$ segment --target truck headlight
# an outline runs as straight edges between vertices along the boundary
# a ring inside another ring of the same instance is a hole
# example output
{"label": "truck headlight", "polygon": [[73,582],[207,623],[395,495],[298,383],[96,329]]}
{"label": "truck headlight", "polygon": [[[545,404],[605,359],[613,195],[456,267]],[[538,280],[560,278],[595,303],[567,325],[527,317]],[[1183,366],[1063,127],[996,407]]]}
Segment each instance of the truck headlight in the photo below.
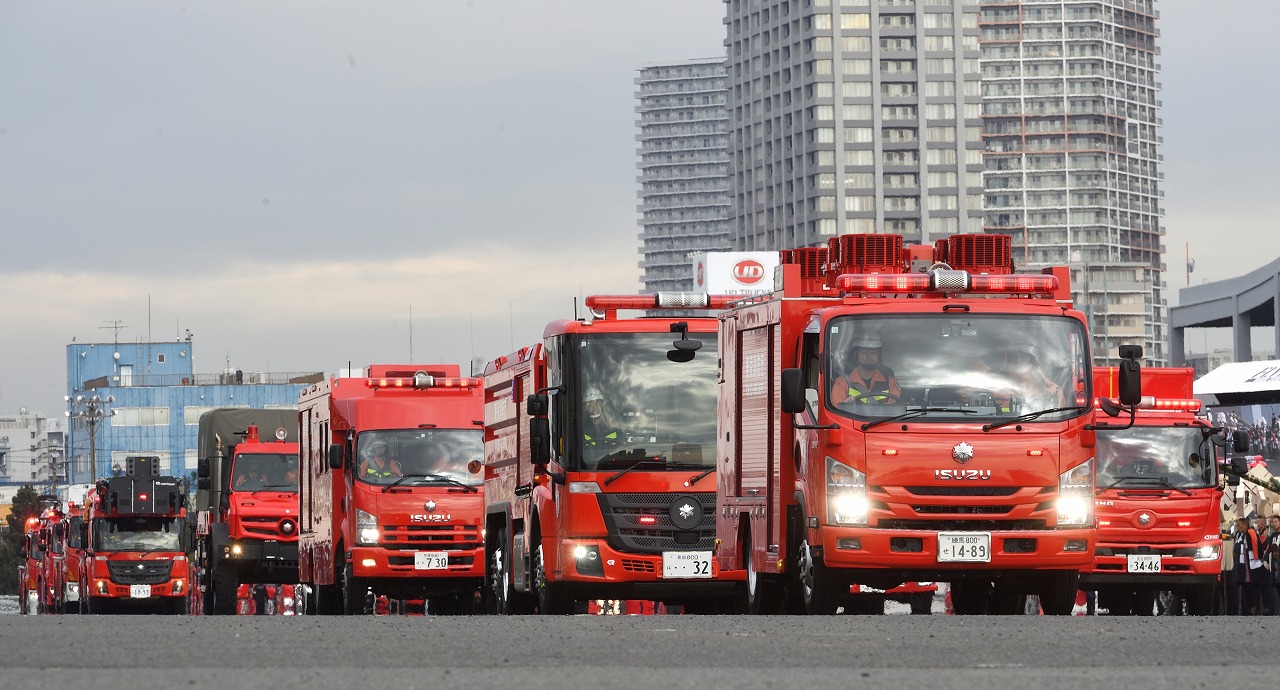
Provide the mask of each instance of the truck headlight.
{"label": "truck headlight", "polygon": [[376,518],[372,515],[362,510],[356,509],[356,518],[357,542],[360,545],[377,545],[379,538],[379,532],[377,527]]}
{"label": "truck headlight", "polygon": [[184,583],[182,579],[176,579],[173,583],[172,592],[175,594],[181,594],[183,591]]}
{"label": "truck headlight", "polygon": [[1207,544],[1199,547],[1196,551],[1194,558],[1195,561],[1208,561],[1219,560],[1221,553],[1221,546],[1217,544]]}
{"label": "truck headlight", "polygon": [[1060,474],[1059,481],[1059,496],[1056,503],[1058,526],[1087,526],[1093,522],[1094,492],[1094,459],[1091,458],[1085,462]]}
{"label": "truck headlight", "polygon": [[866,496],[866,475],[830,457],[826,457],[826,464],[828,523],[838,525],[846,525],[855,526],[866,525],[868,521],[869,503]]}

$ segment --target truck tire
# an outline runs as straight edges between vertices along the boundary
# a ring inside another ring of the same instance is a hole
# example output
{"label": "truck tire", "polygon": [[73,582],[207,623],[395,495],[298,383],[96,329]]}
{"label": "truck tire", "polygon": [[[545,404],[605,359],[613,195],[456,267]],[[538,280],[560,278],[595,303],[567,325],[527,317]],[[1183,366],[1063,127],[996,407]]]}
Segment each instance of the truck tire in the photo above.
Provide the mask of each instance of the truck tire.
{"label": "truck tire", "polygon": [[237,578],[231,568],[223,567],[218,567],[213,570],[212,577],[212,606],[206,605],[206,609],[211,611],[213,615],[235,615],[237,608],[237,599],[236,594],[238,586]]}
{"label": "truck tire", "polygon": [[1009,583],[995,583],[992,589],[989,604],[989,613],[993,615],[1025,615],[1029,595],[1018,592]]}
{"label": "truck tire", "polygon": [[486,572],[491,608],[489,612],[498,615],[511,615],[513,611],[511,606],[512,600],[510,562],[510,543],[505,529],[499,528],[493,531],[487,541],[486,551],[488,560]]}
{"label": "truck tire", "polygon": [[1214,602],[1217,596],[1217,589],[1216,582],[1191,586],[1186,591],[1186,603],[1185,614],[1191,616],[1203,616],[1212,615]]}
{"label": "truck tire", "polygon": [[543,547],[540,542],[535,555],[534,574],[534,585],[537,591],[539,613],[543,615],[565,615],[574,613],[574,601],[567,593],[563,584],[549,581],[545,569],[543,553]]}
{"label": "truck tire", "polygon": [[815,555],[806,536],[800,546],[800,566],[798,570],[806,611],[810,615],[834,615],[848,591],[849,584],[845,584],[842,592],[839,580],[831,570],[825,566],[821,558]]}
{"label": "truck tire", "polygon": [[1040,601],[1041,609],[1045,615],[1062,615],[1069,616],[1073,614],[1079,583],[1079,572],[1075,570],[1055,571],[1044,575],[1038,594]]}
{"label": "truck tire", "polygon": [[750,531],[744,534],[744,542],[742,548],[745,555],[745,567],[747,574],[745,585],[746,595],[745,603],[746,613],[753,615],[764,615],[778,613],[781,605],[781,584],[776,577],[762,573],[761,569],[755,560]]}
{"label": "truck tire", "polygon": [[342,589],[342,614],[347,615],[366,615],[370,613],[368,605],[368,586],[363,580],[354,576],[352,568],[349,564],[343,568]]}
{"label": "truck tire", "polygon": [[992,587],[989,582],[972,580],[963,580],[950,583],[950,589],[952,604],[952,608],[955,615],[986,615],[989,611],[991,599]]}

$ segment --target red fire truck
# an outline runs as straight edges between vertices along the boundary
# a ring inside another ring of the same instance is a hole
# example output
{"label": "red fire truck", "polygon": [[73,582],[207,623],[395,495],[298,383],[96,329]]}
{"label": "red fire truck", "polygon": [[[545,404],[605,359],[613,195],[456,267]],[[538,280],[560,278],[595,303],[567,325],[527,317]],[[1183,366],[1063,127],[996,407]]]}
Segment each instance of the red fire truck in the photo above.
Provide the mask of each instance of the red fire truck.
{"label": "red fire truck", "polygon": [[99,614],[145,609],[161,613],[184,614],[188,612],[188,597],[191,587],[191,573],[185,547],[186,523],[185,490],[180,478],[157,475],[156,457],[127,457],[126,474],[100,480],[86,498],[85,515],[85,553],[80,586],[86,613]]}
{"label": "red fire truck", "polygon": [[[885,234],[832,237],[828,247],[787,250],[782,257],[780,292],[721,313],[718,456],[727,459],[719,474],[718,559],[721,568],[747,568],[749,609],[762,612],[786,607],[823,615],[836,612],[847,602],[851,582],[887,590],[908,581],[948,581],[959,613],[1019,613],[1026,593],[1038,594],[1047,614],[1071,614],[1080,569],[1092,562],[1096,532],[1093,513],[1094,478],[1090,346],[1084,315],[1072,308],[1066,268],[1055,267],[1040,274],[1013,274],[1008,235],[957,235],[930,246],[904,247],[901,236]],[[1137,396],[1136,361],[1126,360],[1126,402]]]}
{"label": "red fire truck", "polygon": [[24,532],[21,544],[18,571],[19,597],[19,610],[22,615],[34,614],[38,612],[39,574],[44,557],[44,547],[40,544],[39,537],[40,518],[38,514],[28,518],[24,526]]}
{"label": "red fire truck", "polygon": [[[199,418],[197,518],[193,556],[197,574],[199,610],[206,614],[230,615],[237,612],[237,589],[241,584],[292,583],[297,581],[298,489],[299,468],[296,413],[291,410],[238,408],[220,408],[203,413]],[[274,430],[274,439],[263,439],[260,430]]]}
{"label": "red fire truck", "polygon": [[[1098,605],[1114,615],[1151,615],[1158,591],[1172,591],[1185,598],[1187,612],[1195,616],[1210,614],[1220,571],[1223,544],[1219,530],[1221,496],[1216,448],[1228,443],[1208,420],[1196,415],[1202,404],[1193,397],[1194,370],[1189,368],[1144,368],[1141,373],[1145,395],[1133,414],[1131,427],[1126,414],[1097,424],[1119,428],[1097,437],[1097,486],[1096,505],[1099,533],[1094,562],[1082,571],[1080,588],[1098,592]],[[1114,396],[1118,378],[1115,367],[1095,369],[1095,396]],[[1247,451],[1247,439],[1242,431],[1230,442],[1235,453]],[[1099,408],[1114,417],[1119,410],[1099,399]]]}
{"label": "red fire truck", "polygon": [[[745,573],[715,567],[715,463],[716,321],[705,311],[723,309],[731,298],[677,293],[655,295],[587,297],[588,319],[554,321],[545,328],[543,341],[488,364],[485,374],[486,545],[492,610],[504,614],[534,611],[550,615],[584,611],[590,600],[653,600],[685,606],[685,611],[711,613],[732,610]],[[619,319],[618,310],[646,310],[650,316]]]}
{"label": "red fire truck", "polygon": [[482,525],[483,505],[481,468],[483,411],[479,378],[461,377],[458,365],[370,365],[366,378],[334,378],[303,390],[299,403],[303,473],[301,500],[300,580],[315,592],[311,607],[322,614],[370,614],[378,594],[397,599],[432,599],[436,613],[470,612],[475,608],[484,573]]}
{"label": "red fire truck", "polygon": [[39,599],[39,611],[45,613],[78,613],[81,603],[79,578],[84,552],[82,544],[83,520],[83,511],[80,505],[68,501],[65,510],[61,507],[61,502],[54,499],[55,506],[47,510],[41,518],[39,537],[41,543],[45,545],[45,557],[41,562],[38,579]]}

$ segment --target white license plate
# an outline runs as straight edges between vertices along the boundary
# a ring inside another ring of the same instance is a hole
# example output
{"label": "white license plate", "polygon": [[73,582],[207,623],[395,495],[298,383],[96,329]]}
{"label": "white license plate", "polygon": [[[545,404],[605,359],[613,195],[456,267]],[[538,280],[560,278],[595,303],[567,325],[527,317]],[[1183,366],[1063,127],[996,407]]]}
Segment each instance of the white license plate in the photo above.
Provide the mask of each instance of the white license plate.
{"label": "white license plate", "polygon": [[1161,556],[1158,554],[1127,555],[1127,572],[1132,573],[1158,573],[1162,572],[1162,567]]}
{"label": "white license plate", "polygon": [[991,561],[991,534],[984,532],[958,532],[954,533],[940,532],[938,536],[938,543],[937,562],[980,562],[985,563]]}
{"label": "white license plate", "polygon": [[151,585],[130,585],[130,598],[150,598],[152,589]]}
{"label": "white license plate", "polygon": [[712,577],[712,551],[688,551],[686,552],[663,552],[663,578],[678,579],[708,579]]}
{"label": "white license plate", "polygon": [[414,566],[415,570],[435,570],[448,568],[448,552],[415,552],[414,557]]}

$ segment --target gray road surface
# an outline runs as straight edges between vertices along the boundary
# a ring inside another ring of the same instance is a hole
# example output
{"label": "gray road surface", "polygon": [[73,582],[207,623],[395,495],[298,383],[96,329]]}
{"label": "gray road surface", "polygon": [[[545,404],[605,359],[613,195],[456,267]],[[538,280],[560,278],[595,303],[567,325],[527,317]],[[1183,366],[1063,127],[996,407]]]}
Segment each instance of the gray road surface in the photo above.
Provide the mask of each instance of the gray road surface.
{"label": "gray road surface", "polygon": [[581,688],[898,688],[1115,688],[1121,690],[1210,687],[1267,688],[1280,686],[1280,619],[1257,618],[935,617],[804,617],[592,616],[562,617],[197,618],[144,616],[58,617],[0,616],[1,688],[273,688],[517,688],[521,690]]}

